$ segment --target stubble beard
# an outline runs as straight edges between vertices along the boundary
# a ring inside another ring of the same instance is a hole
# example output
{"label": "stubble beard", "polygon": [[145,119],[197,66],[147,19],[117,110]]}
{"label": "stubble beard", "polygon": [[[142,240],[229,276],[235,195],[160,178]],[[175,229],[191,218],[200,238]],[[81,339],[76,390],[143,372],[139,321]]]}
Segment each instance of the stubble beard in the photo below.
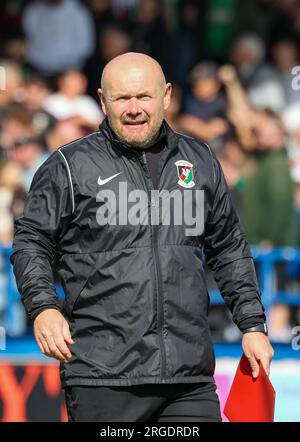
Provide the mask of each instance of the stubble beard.
{"label": "stubble beard", "polygon": [[153,140],[157,137],[158,133],[163,121],[163,115],[158,121],[154,128],[153,129],[147,136],[147,137],[141,140],[133,140],[126,137],[121,133],[120,133],[118,129],[114,127],[110,120],[109,122],[112,128],[119,139],[121,141],[131,145],[132,147],[137,148],[143,149],[144,148]]}

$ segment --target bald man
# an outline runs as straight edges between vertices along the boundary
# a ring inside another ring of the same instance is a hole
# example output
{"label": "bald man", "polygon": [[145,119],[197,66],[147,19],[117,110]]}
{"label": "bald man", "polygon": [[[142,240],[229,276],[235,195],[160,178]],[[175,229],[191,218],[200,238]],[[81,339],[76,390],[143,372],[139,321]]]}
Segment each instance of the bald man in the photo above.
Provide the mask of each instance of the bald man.
{"label": "bald man", "polygon": [[[258,375],[260,361],[268,373],[273,351],[267,336],[266,319],[249,247],[238,218],[232,206],[222,169],[214,153],[205,143],[172,131],[164,119],[164,114],[170,103],[171,90],[158,63],[147,55],[128,53],[111,60],[105,67],[98,92],[106,117],[96,132],[63,146],[51,155],[35,174],[23,213],[16,221],[12,257],[17,284],[28,315],[33,320],[35,338],[42,353],[60,360],[60,377],[65,394],[69,421],[125,422],[142,421],[221,421],[220,406],[214,381],[215,357],[208,322],[209,299],[203,269],[201,250],[209,267],[213,270],[225,302],[233,315],[233,320],[243,333],[242,347],[251,365],[254,378]],[[55,291],[53,268],[57,269],[65,294],[64,302],[60,300]]]}

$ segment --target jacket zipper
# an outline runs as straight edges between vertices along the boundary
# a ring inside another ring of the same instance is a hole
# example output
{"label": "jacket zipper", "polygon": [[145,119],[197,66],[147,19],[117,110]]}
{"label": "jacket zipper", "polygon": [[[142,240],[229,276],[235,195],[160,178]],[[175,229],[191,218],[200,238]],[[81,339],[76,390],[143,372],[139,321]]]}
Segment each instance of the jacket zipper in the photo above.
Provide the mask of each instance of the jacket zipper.
{"label": "jacket zipper", "polygon": [[[162,285],[158,252],[157,243],[157,226],[151,223],[151,227],[152,247],[153,251],[155,272],[156,280],[157,302],[158,307],[157,310],[157,314],[158,334],[160,343],[161,357],[161,383],[165,382],[166,374],[166,356],[163,337],[163,305],[162,292],[163,294]],[[151,207],[155,205],[155,201],[152,196],[151,190],[154,190],[153,183],[149,171],[145,151],[142,152],[143,166],[145,167],[149,177],[146,181],[147,181],[147,185],[149,198],[150,202],[149,208],[150,216],[151,221]],[[150,184],[149,186],[148,181]],[[140,155],[139,158],[140,161]]]}

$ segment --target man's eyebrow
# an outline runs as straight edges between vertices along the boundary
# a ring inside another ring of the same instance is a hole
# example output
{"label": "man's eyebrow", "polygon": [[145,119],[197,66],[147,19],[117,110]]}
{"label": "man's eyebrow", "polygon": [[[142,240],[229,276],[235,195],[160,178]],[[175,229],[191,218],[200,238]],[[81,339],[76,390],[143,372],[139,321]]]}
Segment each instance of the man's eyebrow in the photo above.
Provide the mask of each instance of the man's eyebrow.
{"label": "man's eyebrow", "polygon": [[137,96],[135,97],[149,96],[153,96],[153,94],[148,91],[144,91],[135,95],[133,94],[123,93],[125,94],[120,93],[112,96],[112,99],[123,98],[129,98]]}

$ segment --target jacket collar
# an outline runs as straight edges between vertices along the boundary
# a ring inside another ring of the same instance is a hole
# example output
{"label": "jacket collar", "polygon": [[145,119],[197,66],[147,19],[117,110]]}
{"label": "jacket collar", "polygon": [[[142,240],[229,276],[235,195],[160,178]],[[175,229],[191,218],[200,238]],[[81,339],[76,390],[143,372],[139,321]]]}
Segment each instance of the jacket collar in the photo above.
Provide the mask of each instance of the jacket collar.
{"label": "jacket collar", "polygon": [[[106,116],[99,126],[99,131],[103,134],[105,138],[113,144],[117,145],[122,148],[134,153],[139,150],[132,148],[131,144],[120,140],[110,126]],[[173,131],[166,121],[164,119],[160,129],[160,133],[157,141],[163,139],[165,136],[166,140],[166,145],[169,149],[173,149],[177,146],[179,137],[177,133]],[[140,150],[142,153],[143,149]]]}

